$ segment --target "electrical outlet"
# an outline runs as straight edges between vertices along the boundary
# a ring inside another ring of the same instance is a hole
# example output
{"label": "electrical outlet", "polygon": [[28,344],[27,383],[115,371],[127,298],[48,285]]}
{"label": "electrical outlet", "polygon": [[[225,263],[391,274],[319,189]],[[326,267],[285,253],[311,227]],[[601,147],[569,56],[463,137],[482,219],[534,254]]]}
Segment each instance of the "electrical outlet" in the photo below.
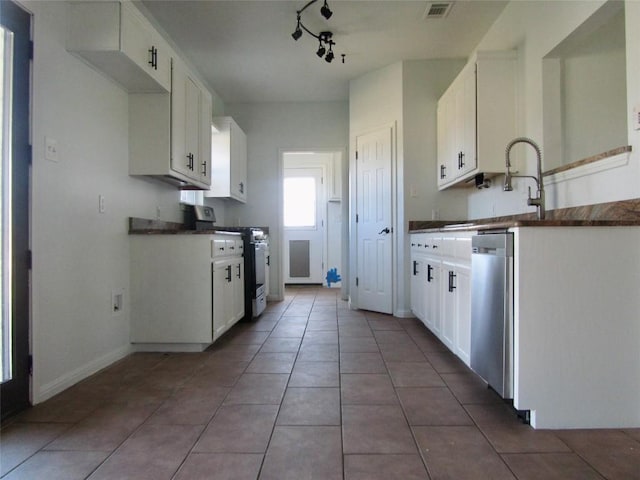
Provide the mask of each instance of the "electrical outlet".
{"label": "electrical outlet", "polygon": [[124,305],[123,302],[123,292],[119,290],[117,291],[113,291],[111,297],[111,307],[113,315],[117,315],[122,313]]}
{"label": "electrical outlet", "polygon": [[45,137],[45,159],[49,161],[55,162],[59,162],[57,140],[49,137]]}
{"label": "electrical outlet", "polygon": [[105,198],[103,195],[99,195],[98,198],[98,210],[100,214],[105,213]]}
{"label": "electrical outlet", "polygon": [[161,219],[161,208],[162,207],[158,206],[156,208],[156,219]]}

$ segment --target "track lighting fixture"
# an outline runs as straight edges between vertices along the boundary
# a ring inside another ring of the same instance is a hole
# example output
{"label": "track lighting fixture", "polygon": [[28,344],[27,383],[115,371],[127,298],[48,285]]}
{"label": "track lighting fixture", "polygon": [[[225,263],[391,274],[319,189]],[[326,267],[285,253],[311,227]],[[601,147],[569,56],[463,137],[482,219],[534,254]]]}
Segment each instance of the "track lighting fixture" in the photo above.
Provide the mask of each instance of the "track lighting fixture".
{"label": "track lighting fixture", "polygon": [[[319,0],[310,0],[303,8],[297,11],[297,18],[296,29],[291,35],[295,41],[299,40],[303,33],[303,30],[319,41],[319,45],[316,54],[319,58],[324,58],[327,63],[331,63],[335,57],[332,47],[336,45],[332,38],[334,34],[330,31],[323,31],[318,34],[316,34],[311,31],[302,23],[301,14],[310,6]],[[327,3],[327,0],[324,0],[324,3],[320,10],[320,12],[325,19],[329,19],[333,13],[330,9]],[[345,63],[345,54],[341,54],[342,59],[342,63]]]}

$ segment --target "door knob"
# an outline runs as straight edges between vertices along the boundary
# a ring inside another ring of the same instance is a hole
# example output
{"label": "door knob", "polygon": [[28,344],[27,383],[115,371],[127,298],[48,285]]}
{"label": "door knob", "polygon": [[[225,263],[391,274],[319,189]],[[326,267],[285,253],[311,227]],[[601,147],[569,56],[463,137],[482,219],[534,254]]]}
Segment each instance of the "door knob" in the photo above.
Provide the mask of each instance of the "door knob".
{"label": "door knob", "polygon": [[379,234],[388,234],[390,233],[390,229],[387,227],[386,227],[380,231]]}

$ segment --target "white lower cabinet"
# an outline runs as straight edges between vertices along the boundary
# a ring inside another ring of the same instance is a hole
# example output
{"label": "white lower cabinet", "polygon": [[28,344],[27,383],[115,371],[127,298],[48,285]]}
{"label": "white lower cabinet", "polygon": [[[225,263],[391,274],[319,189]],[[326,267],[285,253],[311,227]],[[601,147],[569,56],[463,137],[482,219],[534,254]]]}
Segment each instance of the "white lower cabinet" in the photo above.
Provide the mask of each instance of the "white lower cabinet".
{"label": "white lower cabinet", "polygon": [[412,267],[411,288],[411,307],[414,314],[454,353],[468,365],[470,348],[470,311],[471,293],[470,289],[471,233],[464,232],[455,234],[411,234]]}
{"label": "white lower cabinet", "polygon": [[155,235],[130,235],[131,329],[131,340],[138,350],[171,351],[202,351],[244,316],[244,283],[243,275],[244,261],[241,250],[236,246],[243,243],[239,235],[227,234],[178,234],[168,235],[159,234]]}
{"label": "white lower cabinet", "polygon": [[243,243],[240,237],[235,238],[224,235],[216,235],[213,241],[213,256],[214,260],[212,265],[213,279],[213,311],[214,341],[244,316],[244,260],[242,256]]}

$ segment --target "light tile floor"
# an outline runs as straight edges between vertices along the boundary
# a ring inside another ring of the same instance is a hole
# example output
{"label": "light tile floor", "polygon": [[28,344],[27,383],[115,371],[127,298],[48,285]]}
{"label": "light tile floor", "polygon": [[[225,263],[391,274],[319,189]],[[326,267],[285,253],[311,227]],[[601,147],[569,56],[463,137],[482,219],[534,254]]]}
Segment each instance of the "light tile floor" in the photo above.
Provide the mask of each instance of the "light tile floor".
{"label": "light tile floor", "polygon": [[510,409],[418,321],[348,309],[333,289],[289,288],[284,302],[271,304],[257,322],[238,324],[214,346],[200,354],[134,354],[6,423],[0,432],[1,476],[8,479],[136,479],[234,479],[320,480],[505,479],[535,480],[640,479],[640,429],[539,431],[521,423]]}

